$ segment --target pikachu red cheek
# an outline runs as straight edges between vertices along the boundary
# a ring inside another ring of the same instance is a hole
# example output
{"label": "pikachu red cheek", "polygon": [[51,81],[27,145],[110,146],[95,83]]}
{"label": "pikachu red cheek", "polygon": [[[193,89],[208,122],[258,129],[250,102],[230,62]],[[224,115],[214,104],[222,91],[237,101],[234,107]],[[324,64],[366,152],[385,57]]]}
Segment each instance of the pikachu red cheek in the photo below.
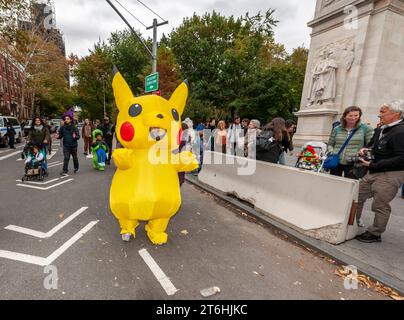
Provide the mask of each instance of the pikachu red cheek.
{"label": "pikachu red cheek", "polygon": [[130,122],[126,122],[122,124],[120,131],[121,138],[125,141],[128,142],[132,141],[135,135],[135,130],[131,123]]}

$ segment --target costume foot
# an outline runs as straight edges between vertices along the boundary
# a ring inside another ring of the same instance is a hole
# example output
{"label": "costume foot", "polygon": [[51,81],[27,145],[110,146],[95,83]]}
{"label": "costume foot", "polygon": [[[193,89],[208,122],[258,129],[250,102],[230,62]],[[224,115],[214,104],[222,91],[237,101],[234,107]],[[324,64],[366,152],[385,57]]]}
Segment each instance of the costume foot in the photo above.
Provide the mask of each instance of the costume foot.
{"label": "costume foot", "polygon": [[158,233],[154,231],[150,230],[150,228],[146,225],[145,230],[146,228],[147,234],[151,242],[156,245],[162,245],[168,242],[168,237],[167,233],[163,232]]}
{"label": "costume foot", "polygon": [[126,233],[121,235],[122,236],[122,240],[125,242],[129,242],[131,237],[131,234],[130,233]]}

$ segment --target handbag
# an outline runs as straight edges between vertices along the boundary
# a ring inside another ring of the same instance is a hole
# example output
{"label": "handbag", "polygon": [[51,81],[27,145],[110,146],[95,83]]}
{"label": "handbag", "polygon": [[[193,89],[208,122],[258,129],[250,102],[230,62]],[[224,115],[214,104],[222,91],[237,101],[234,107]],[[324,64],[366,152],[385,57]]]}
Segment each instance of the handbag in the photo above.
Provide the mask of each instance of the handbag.
{"label": "handbag", "polygon": [[338,154],[334,154],[328,155],[326,159],[324,161],[323,168],[327,170],[329,170],[337,168],[339,164],[340,156],[342,153],[344,149],[345,149],[355,133],[357,132],[358,128],[354,130],[353,131],[347,139],[339,151]]}

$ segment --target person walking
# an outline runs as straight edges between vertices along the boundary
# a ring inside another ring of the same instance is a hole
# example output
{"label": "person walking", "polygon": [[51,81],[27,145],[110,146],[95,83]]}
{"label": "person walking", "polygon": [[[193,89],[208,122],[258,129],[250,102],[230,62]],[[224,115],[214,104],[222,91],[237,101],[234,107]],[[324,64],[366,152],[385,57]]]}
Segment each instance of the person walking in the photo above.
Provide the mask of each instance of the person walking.
{"label": "person walking", "polygon": [[328,150],[329,154],[338,154],[342,147],[352,134],[351,138],[341,154],[340,154],[338,167],[330,170],[330,174],[336,176],[340,176],[344,175],[344,177],[354,179],[360,178],[355,175],[354,169],[354,165],[352,162],[352,158],[358,155],[358,152],[368,144],[373,136],[374,132],[372,127],[361,122],[362,110],[358,107],[352,106],[345,109],[341,118],[340,125],[336,126],[332,131],[328,143]]}
{"label": "person walking", "polygon": [[49,141],[50,141],[50,133],[47,127],[41,118],[37,117],[35,117],[32,122],[31,127],[28,133],[28,142],[40,146],[40,148],[47,146]]}
{"label": "person walking", "polygon": [[79,173],[79,163],[77,155],[78,140],[80,139],[79,129],[78,131],[77,127],[73,124],[73,120],[68,114],[64,118],[64,125],[60,128],[59,133],[58,139],[62,139],[63,143],[63,153],[64,155],[63,170],[60,175],[67,175],[68,171],[68,166],[70,158],[70,154],[73,157],[74,173]]}
{"label": "person walking", "polygon": [[92,142],[92,134],[93,128],[89,120],[90,119],[85,119],[81,134],[83,138],[84,142],[84,155],[89,155],[91,150],[90,150]]}
{"label": "person walking", "polygon": [[112,155],[112,147],[113,139],[115,131],[115,127],[110,121],[109,117],[105,117],[103,125],[100,128],[103,133],[103,136],[106,143],[108,147],[108,157],[106,163],[108,165],[110,165],[110,163]]}
{"label": "person walking", "polygon": [[8,142],[10,149],[16,149],[14,145],[16,132],[12,124],[10,122],[7,126],[7,130],[6,134],[8,138]]}

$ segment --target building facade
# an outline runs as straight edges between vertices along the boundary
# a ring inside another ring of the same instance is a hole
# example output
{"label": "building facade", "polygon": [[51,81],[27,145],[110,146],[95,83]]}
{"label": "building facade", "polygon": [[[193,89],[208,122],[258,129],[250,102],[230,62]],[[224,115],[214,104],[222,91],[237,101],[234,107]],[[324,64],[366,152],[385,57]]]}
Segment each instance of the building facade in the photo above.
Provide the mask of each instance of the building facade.
{"label": "building facade", "polygon": [[381,105],[392,100],[404,98],[404,62],[404,0],[317,0],[314,20],[308,24],[312,29],[310,50],[300,110],[296,114],[299,119],[297,132],[294,137],[294,141],[297,146],[309,141],[323,141],[327,142],[332,128],[332,123],[339,120],[345,108],[351,106],[360,106],[364,112],[363,121],[375,127],[379,120],[377,116]]}
{"label": "building facade", "polygon": [[23,77],[21,72],[17,65],[10,60],[6,55],[0,52],[0,114],[2,115],[15,116],[21,119],[29,117],[29,111],[27,106],[25,105],[21,107],[20,106],[22,99],[22,89]]}

